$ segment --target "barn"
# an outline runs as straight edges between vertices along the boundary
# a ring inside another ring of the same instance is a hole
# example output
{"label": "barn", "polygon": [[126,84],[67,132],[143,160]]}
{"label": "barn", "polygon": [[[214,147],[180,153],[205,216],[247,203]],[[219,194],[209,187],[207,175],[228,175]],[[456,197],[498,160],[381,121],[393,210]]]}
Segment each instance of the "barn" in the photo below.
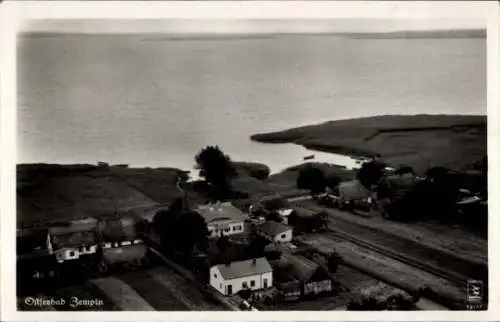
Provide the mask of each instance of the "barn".
{"label": "barn", "polygon": [[[285,295],[291,295],[295,296],[298,290],[302,296],[314,295],[326,292],[331,292],[333,288],[332,280],[326,269],[315,262],[308,259],[302,256],[289,253],[283,253],[280,259],[272,262],[272,265],[276,276],[281,275],[281,283],[277,283],[277,288],[281,290],[282,288]],[[299,282],[294,284],[290,282],[294,281]],[[293,285],[298,288],[294,290]]]}
{"label": "barn", "polygon": [[276,222],[271,220],[264,223],[257,228],[259,233],[273,242],[291,242],[293,237],[293,228],[290,226]]}

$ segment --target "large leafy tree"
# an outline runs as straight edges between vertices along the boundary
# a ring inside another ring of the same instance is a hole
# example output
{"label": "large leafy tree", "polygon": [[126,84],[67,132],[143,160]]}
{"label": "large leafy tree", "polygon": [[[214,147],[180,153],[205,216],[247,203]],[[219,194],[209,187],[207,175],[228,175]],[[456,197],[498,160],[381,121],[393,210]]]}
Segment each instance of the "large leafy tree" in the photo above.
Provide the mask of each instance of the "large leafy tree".
{"label": "large leafy tree", "polygon": [[264,250],[266,246],[270,243],[266,238],[260,235],[256,234],[251,234],[253,235],[251,239],[249,244],[245,247],[244,251],[244,255],[246,259],[250,259],[262,257],[265,255]]}
{"label": "large leafy tree", "polygon": [[220,191],[230,191],[230,179],[237,175],[237,173],[228,155],[225,155],[218,146],[208,146],[201,150],[195,157],[197,167],[200,171],[200,176],[205,178],[205,180],[211,184],[215,188]]}
{"label": "large leafy tree", "polygon": [[311,166],[306,166],[300,170],[298,175],[297,182],[297,187],[300,189],[305,189],[310,190],[312,195],[316,195],[325,191],[327,185],[326,178],[324,173],[321,169]]}
{"label": "large leafy tree", "polygon": [[192,211],[177,211],[177,209],[161,210],[156,215],[153,223],[155,231],[160,235],[160,240],[163,250],[170,252],[179,252],[186,255],[191,255],[194,251],[195,247],[204,248],[208,245],[208,236],[209,234],[206,223],[203,217],[196,212]]}
{"label": "large leafy tree", "polygon": [[371,189],[373,185],[377,184],[384,176],[384,171],[385,165],[378,161],[372,161],[363,163],[357,174],[357,178],[362,185],[368,189]]}

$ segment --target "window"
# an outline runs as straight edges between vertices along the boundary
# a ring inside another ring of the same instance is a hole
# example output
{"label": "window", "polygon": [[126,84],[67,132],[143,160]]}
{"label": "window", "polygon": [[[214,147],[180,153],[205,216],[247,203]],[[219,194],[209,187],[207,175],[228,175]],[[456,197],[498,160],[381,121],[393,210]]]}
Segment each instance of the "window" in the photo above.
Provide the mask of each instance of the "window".
{"label": "window", "polygon": [[253,287],[255,286],[255,281],[253,280],[250,281],[250,286]]}
{"label": "window", "polygon": [[286,238],[286,234],[281,234],[281,238],[284,239]]}
{"label": "window", "polygon": [[232,226],[232,231],[236,231],[237,230],[237,226]]}
{"label": "window", "polygon": [[217,278],[217,274],[213,274],[214,278]]}
{"label": "window", "polygon": [[248,286],[247,282],[243,282],[242,285],[243,288],[247,288]]}
{"label": "window", "polygon": [[71,257],[75,256],[75,252],[74,251],[70,251],[69,254],[70,258]]}

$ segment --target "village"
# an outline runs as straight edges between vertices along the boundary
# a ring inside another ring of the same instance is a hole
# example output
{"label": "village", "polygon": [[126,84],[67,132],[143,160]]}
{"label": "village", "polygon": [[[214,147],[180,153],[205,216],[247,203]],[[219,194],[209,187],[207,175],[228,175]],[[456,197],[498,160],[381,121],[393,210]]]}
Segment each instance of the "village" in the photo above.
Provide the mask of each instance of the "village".
{"label": "village", "polygon": [[[217,147],[207,147],[204,160],[197,154],[197,161],[203,168],[205,180],[189,181],[185,172],[177,172],[174,181],[178,196],[169,202],[158,202],[151,206],[117,209],[106,214],[40,223],[18,229],[18,296],[48,292],[92,279],[150,269],[158,266],[168,266],[188,280],[205,295],[220,304],[219,309],[242,310],[317,309],[371,309],[394,310],[421,309],[456,309],[463,306],[460,300],[463,290],[461,283],[475,271],[475,278],[485,278],[483,266],[456,258],[450,254],[381,230],[374,234],[373,228],[353,224],[349,218],[370,218],[374,212],[388,224],[404,215],[413,216],[406,203],[415,208],[419,197],[400,198],[420,182],[430,186],[443,179],[442,169],[435,169],[424,176],[417,176],[409,166],[396,169],[381,164],[377,158],[363,160],[351,179],[329,182],[318,169],[307,163],[297,175],[297,189],[288,193],[272,193],[248,194],[233,188],[230,178],[236,177],[227,160]],[[382,258],[387,257],[385,264],[393,269],[402,263],[417,267],[414,262],[435,253],[442,259],[435,266],[421,265],[422,276],[410,273],[405,285],[395,273],[385,275],[364,256],[360,257],[339,238],[343,238],[359,248],[365,239],[365,248]],[[487,204],[487,198],[479,189],[460,187],[454,200],[461,213],[476,212]],[[421,281],[430,272],[434,273],[425,280],[431,283],[437,277],[459,280],[453,287],[427,289]],[[92,167],[95,171],[123,173],[128,170],[126,165],[111,166],[102,162]],[[358,274],[367,287],[358,289],[359,281],[345,282]],[[377,242],[382,245],[371,244],[369,228]],[[398,240],[407,247],[396,252]],[[343,236],[351,231],[361,230],[358,235]],[[392,248],[392,254],[381,246]],[[416,211],[432,211],[419,207]]]}

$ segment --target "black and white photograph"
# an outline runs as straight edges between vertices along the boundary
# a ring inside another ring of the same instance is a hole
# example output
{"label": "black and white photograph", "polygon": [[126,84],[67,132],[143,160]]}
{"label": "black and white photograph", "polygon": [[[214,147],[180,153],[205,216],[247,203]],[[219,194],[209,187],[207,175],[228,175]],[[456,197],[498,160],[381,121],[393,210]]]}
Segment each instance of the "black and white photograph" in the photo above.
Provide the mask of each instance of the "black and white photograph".
{"label": "black and white photograph", "polygon": [[303,18],[245,18],[223,19],[202,17],[195,19],[166,18],[142,19],[35,19],[23,21],[16,34],[16,200],[15,284],[17,311],[485,311],[495,305],[489,300],[488,193],[488,33],[485,19]]}

